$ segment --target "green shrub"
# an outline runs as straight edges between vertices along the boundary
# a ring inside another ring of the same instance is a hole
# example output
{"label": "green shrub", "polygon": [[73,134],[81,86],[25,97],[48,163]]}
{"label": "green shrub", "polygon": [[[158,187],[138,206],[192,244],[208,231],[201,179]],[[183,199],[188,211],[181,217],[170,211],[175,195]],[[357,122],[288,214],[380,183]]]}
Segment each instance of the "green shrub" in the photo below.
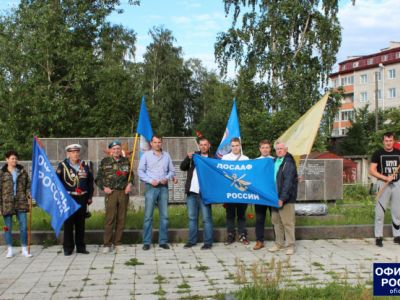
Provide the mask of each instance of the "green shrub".
{"label": "green shrub", "polygon": [[368,187],[364,185],[356,184],[358,185],[345,185],[344,188],[344,193],[343,197],[345,202],[348,203],[363,203],[372,201],[374,197],[373,196],[369,194],[369,187]]}

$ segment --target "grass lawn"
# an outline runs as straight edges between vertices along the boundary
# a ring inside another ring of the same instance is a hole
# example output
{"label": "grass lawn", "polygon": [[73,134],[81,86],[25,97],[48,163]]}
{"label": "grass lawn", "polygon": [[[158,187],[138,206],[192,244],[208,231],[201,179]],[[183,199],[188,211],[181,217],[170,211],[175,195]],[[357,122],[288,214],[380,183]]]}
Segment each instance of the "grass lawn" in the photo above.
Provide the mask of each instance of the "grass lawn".
{"label": "grass lawn", "polygon": [[312,287],[306,286],[291,288],[279,288],[275,286],[271,286],[256,284],[252,284],[245,287],[235,293],[235,300],[245,300],[249,299],[256,300],[297,300],[315,299],[328,300],[355,300],[360,299],[364,300],[371,299],[393,299],[393,297],[372,297],[372,290],[362,285],[352,286],[348,284],[343,284],[332,282],[323,287]]}
{"label": "grass lawn", "polygon": [[[345,186],[344,200],[340,200],[335,203],[328,203],[328,216],[336,216],[336,218],[328,217],[326,218],[304,217],[296,221],[297,226],[339,225],[374,224],[374,205],[375,201],[373,197],[369,195],[367,189],[361,186]],[[186,205],[171,205],[169,208],[169,228],[188,228],[188,221]],[[42,209],[35,207],[32,214],[32,230],[52,230],[49,216]],[[142,229],[144,214],[143,209],[138,209],[132,208],[127,212],[126,229]],[[86,220],[86,230],[102,230],[104,225],[104,212],[93,212],[92,217]],[[212,207],[214,227],[225,227],[225,209],[220,203]],[[248,206],[247,213],[247,227],[255,227],[255,213],[253,204]],[[154,215],[153,224],[154,228],[158,228],[159,218],[158,212],[156,208]],[[388,212],[385,218],[385,223],[391,224],[391,218]],[[269,216],[267,216],[266,224],[267,228],[271,223]],[[18,228],[17,222],[14,220],[13,230]],[[3,218],[0,218],[0,226],[4,226]],[[202,225],[200,220],[200,227]]]}

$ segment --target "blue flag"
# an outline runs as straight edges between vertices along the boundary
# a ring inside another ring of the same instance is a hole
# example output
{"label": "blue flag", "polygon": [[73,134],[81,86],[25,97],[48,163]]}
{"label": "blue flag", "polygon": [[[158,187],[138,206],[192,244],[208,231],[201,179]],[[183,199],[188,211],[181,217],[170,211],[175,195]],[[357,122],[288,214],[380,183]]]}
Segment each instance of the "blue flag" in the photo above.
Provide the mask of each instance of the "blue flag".
{"label": "blue flag", "polygon": [[79,204],[75,202],[67,192],[54,170],[43,149],[38,144],[35,137],[33,144],[32,165],[32,173],[31,190],[32,198],[35,199],[37,204],[51,216],[51,224],[57,236],[58,236],[62,226],[66,219],[81,207]]}
{"label": "blue flag", "polygon": [[244,203],[264,205],[279,207],[276,186],[274,180],[274,162],[272,158],[240,161],[232,161],[220,160],[203,157],[196,154],[193,157],[199,181],[201,195],[203,200],[206,204],[215,203]]}
{"label": "blue flag", "polygon": [[138,122],[137,128],[137,132],[140,136],[140,153],[142,153],[150,149],[150,144],[149,144],[153,136],[153,132],[148,112],[146,106],[145,102],[145,98],[143,95],[141,105]]}
{"label": "blue flag", "polygon": [[230,142],[232,138],[240,138],[240,131],[239,122],[236,105],[236,100],[234,99],[232,110],[227,124],[225,132],[218,148],[216,152],[216,157],[222,159],[223,155],[227,154],[231,151]]}

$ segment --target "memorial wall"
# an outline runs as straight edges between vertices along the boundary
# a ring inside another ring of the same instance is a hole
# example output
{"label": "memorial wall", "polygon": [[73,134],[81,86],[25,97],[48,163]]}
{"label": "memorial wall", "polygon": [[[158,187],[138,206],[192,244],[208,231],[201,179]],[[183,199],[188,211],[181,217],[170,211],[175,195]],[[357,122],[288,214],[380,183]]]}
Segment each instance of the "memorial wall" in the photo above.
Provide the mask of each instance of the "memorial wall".
{"label": "memorial wall", "polygon": [[[343,167],[343,163],[341,159],[308,159],[305,165],[303,159],[298,170],[299,172],[298,202],[310,201],[331,200],[343,199],[343,181],[342,177]],[[93,161],[94,173],[96,175],[99,163],[108,153],[108,144],[118,138],[110,137],[108,138],[42,138],[41,141],[50,161],[54,167],[65,158],[65,146],[74,143],[80,143],[83,147],[81,154],[81,159]],[[182,172],[179,167],[181,162],[189,151],[198,151],[195,137],[165,137],[163,140],[163,149],[169,152],[176,170],[176,175],[179,181],[178,184],[169,183],[170,197],[170,203],[185,203],[184,185],[186,178],[186,172]],[[135,180],[132,196],[143,196],[144,188],[144,184],[140,182],[137,175],[137,171],[139,160],[138,144],[134,162]],[[134,138],[119,137],[124,151],[132,151],[133,147]],[[104,196],[103,192],[96,187],[94,196],[99,197]],[[25,161],[21,163],[31,172],[31,161]]]}

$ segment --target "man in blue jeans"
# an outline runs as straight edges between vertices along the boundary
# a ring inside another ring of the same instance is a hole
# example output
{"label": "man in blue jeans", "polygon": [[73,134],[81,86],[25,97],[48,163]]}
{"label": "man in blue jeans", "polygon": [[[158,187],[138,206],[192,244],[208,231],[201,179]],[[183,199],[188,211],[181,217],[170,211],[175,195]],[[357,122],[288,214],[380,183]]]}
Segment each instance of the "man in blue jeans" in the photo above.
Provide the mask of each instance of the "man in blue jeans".
{"label": "man in blue jeans", "polygon": [[156,205],[158,206],[160,218],[159,237],[159,246],[164,249],[169,249],[168,240],[168,180],[173,180],[174,184],[178,182],[175,176],[175,170],[170,156],[168,152],[162,150],[162,138],[154,135],[150,143],[151,147],[151,150],[145,152],[140,159],[138,170],[139,179],[145,183],[145,207],[143,231],[143,250],[149,250],[152,237],[152,225],[154,209]]}
{"label": "man in blue jeans", "polygon": [[207,157],[211,157],[210,152],[209,154],[210,144],[206,138],[201,138],[199,141],[199,145],[200,151],[188,153],[186,158],[181,162],[180,169],[183,171],[187,171],[187,178],[185,186],[185,192],[187,195],[187,202],[189,222],[189,237],[188,241],[184,246],[184,248],[191,248],[197,244],[198,232],[198,224],[199,210],[201,210],[204,230],[204,244],[201,248],[202,250],[211,249],[213,241],[213,226],[211,209],[211,205],[205,205],[201,198],[198,178],[194,163],[192,159],[194,153]]}

